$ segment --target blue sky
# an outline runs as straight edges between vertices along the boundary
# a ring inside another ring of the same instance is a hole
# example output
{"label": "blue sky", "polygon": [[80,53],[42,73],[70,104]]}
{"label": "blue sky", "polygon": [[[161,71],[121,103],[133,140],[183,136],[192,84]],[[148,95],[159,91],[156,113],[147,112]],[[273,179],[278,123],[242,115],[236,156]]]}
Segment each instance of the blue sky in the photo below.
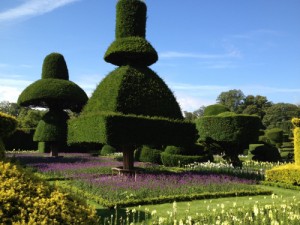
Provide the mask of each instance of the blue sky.
{"label": "blue sky", "polygon": [[[204,105],[214,104],[219,93],[233,89],[241,89],[245,95],[253,94],[265,96],[274,103],[282,102],[300,104],[300,0],[163,0],[145,0],[148,7],[147,32],[147,39],[155,48],[159,55],[159,61],[150,67],[162,77],[174,93],[183,111],[193,111]],[[44,57],[52,52],[58,52],[64,55],[68,66],[70,79],[79,85],[90,95],[99,83],[115,66],[107,63],[103,60],[103,56],[110,43],[114,40],[115,18],[115,5],[118,0],[1,0],[0,5],[0,101],[16,102],[19,95],[24,88],[41,77],[41,68]]]}

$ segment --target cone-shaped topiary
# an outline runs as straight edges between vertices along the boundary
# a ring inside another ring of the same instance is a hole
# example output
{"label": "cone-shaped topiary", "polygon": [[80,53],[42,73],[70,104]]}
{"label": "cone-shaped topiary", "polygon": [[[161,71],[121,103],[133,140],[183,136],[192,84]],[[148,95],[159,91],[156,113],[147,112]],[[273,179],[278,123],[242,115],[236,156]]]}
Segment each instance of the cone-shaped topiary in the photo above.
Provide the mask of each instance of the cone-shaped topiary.
{"label": "cone-shaped topiary", "polygon": [[5,146],[3,142],[3,138],[8,136],[12,134],[15,130],[17,126],[17,119],[14,117],[5,113],[0,112],[0,160],[4,159],[5,155]]}
{"label": "cone-shaped topiary", "polygon": [[105,54],[104,59],[108,62],[120,67],[110,73],[98,86],[87,103],[79,117],[69,122],[69,127],[68,140],[70,143],[77,142],[96,142],[108,144],[121,147],[124,155],[124,169],[133,169],[133,154],[134,146],[141,145],[154,145],[158,144],[177,145],[184,143],[194,142],[196,137],[196,130],[194,125],[183,121],[183,117],[179,106],[173,94],[166,84],[157,74],[147,67],[156,62],[158,58],[157,53],[150,43],[145,39],[146,27],[146,4],[138,0],[119,0],[116,7],[117,11],[116,30],[116,39],[110,46]]}
{"label": "cone-shaped topiary", "polygon": [[18,103],[20,106],[39,107],[49,108],[49,112],[44,115],[44,116],[38,125],[34,138],[35,141],[45,142],[49,142],[52,156],[57,156],[58,152],[57,146],[62,143],[66,142],[67,128],[66,120],[69,118],[63,110],[67,109],[78,112],[82,109],[83,105],[87,102],[88,98],[85,92],[77,85],[69,80],[69,76],[67,66],[63,55],[56,53],[51,53],[45,57],[42,70],[42,79],[39,80],[28,86],[20,95],[18,99]]}

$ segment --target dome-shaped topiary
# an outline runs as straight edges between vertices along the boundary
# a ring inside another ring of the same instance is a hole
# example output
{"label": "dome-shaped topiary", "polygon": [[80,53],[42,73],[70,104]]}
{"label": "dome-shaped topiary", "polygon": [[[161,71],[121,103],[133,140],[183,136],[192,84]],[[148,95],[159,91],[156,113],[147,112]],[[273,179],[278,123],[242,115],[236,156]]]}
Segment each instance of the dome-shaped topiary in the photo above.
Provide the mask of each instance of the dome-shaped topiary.
{"label": "dome-shaped topiary", "polygon": [[82,109],[83,105],[87,102],[88,98],[85,92],[76,84],[71,81],[59,79],[40,79],[27,87],[20,95],[18,99],[18,104],[22,106],[40,107],[49,108],[53,108],[69,109],[73,111],[78,112]]}
{"label": "dome-shaped topiary", "polygon": [[99,85],[92,95],[82,113],[101,111],[112,112],[120,112],[124,114],[129,114],[153,116],[181,119],[183,118],[180,108],[173,94],[161,78],[157,74],[147,67],[143,68],[137,68],[129,66],[122,66],[110,73]]}
{"label": "dome-shaped topiary", "polygon": [[62,55],[58,53],[52,53],[48,55],[47,55],[44,60],[42,70],[42,79],[46,79],[51,78],[60,79],[69,80],[69,76],[67,66],[64,58],[63,55]]}
{"label": "dome-shaped topiary", "polygon": [[205,108],[204,113],[203,115],[206,116],[213,116],[217,115],[221,113],[230,111],[229,108],[223,105],[219,104],[212,104],[214,105],[210,105]]}

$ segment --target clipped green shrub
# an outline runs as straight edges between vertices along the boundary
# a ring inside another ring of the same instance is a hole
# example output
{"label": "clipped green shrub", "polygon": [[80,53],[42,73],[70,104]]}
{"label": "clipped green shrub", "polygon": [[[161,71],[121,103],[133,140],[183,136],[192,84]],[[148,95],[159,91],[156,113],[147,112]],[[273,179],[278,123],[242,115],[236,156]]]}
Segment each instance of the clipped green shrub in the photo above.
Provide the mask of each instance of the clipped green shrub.
{"label": "clipped green shrub", "polygon": [[283,140],[283,130],[279,128],[271,128],[273,129],[266,130],[266,135],[269,140],[270,140],[271,144],[272,144],[279,148],[282,144]]}
{"label": "clipped green shrub", "polygon": [[278,166],[266,171],[265,177],[266,181],[284,183],[294,185],[300,185],[300,166],[295,164],[285,164],[287,165]]}
{"label": "clipped green shrub", "polygon": [[161,160],[163,165],[169,167],[175,167],[187,165],[196,162],[205,162],[209,160],[209,157],[205,155],[206,156],[199,156],[181,155],[177,155],[171,154],[164,152],[162,152],[161,155]]}
{"label": "clipped green shrub", "polygon": [[3,140],[5,144],[6,148],[6,150],[14,150],[12,149],[19,150],[36,150],[38,146],[37,147],[37,143],[33,141],[33,137],[35,130],[36,129],[26,128],[17,128],[13,134],[8,137],[4,138]]}
{"label": "clipped green shrub", "polygon": [[204,112],[204,116],[213,116],[217,115],[221,113],[230,111],[231,110],[227,107],[221,104],[213,104],[215,105],[210,105],[205,108]]}
{"label": "clipped green shrub", "polygon": [[5,146],[3,140],[3,138],[8,136],[12,134],[15,130],[17,126],[17,119],[14,117],[8,114],[0,112],[0,160],[4,159],[5,155]]}
{"label": "clipped green shrub", "polygon": [[146,28],[146,16],[147,8],[144,2],[143,2],[139,0],[119,0],[116,6],[116,30],[115,35],[116,33],[116,39],[121,38],[132,36],[137,36],[145,38]]}
{"label": "clipped green shrub", "polygon": [[96,89],[83,110],[82,114],[102,111],[107,112],[117,112],[125,114],[144,115],[154,117],[154,116],[178,119],[183,119],[183,117],[179,106],[172,92],[158,75],[149,68],[136,68],[129,66],[123,66],[118,68],[105,77]]}
{"label": "clipped green shrub", "polygon": [[158,55],[156,51],[148,41],[143,38],[134,36],[136,37],[131,37],[121,38],[114,41],[109,47],[105,54],[104,58],[106,62],[109,62],[115,65],[120,66],[131,64],[132,65],[140,65],[149,66],[155,63],[158,59]]}
{"label": "clipped green shrub", "polygon": [[164,151],[165,152],[169,154],[178,155],[184,155],[185,153],[185,149],[183,147],[173,146],[167,146]]}
{"label": "clipped green shrub", "polygon": [[114,146],[108,145],[104,145],[101,150],[100,153],[100,155],[105,156],[112,154],[116,152],[116,148],[112,147]]}
{"label": "clipped green shrub", "polygon": [[63,55],[62,55],[58,53],[52,53],[48,55],[47,55],[44,60],[42,70],[42,79],[54,78],[57,79],[69,80],[69,75],[66,63],[64,58]]}
{"label": "clipped green shrub", "polygon": [[139,161],[144,162],[148,162],[158,164],[162,164],[161,159],[161,152],[163,151],[156,149],[151,148],[148,146],[143,146],[140,153],[139,157]]}
{"label": "clipped green shrub", "polygon": [[38,142],[38,152],[43,153],[49,153],[50,151],[50,147],[48,143],[46,142]]}
{"label": "clipped green shrub", "polygon": [[281,156],[277,148],[271,145],[267,144],[250,144],[249,146],[249,150],[253,156],[252,159],[253,160],[267,162],[276,162],[281,161]]}

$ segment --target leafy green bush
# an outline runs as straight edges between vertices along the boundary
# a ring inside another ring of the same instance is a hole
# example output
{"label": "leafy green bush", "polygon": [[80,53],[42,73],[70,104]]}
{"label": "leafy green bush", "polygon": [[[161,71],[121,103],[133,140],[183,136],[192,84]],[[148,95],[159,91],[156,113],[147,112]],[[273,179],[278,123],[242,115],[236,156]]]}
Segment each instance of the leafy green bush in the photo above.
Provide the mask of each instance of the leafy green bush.
{"label": "leafy green bush", "polygon": [[47,184],[39,180],[30,173],[9,163],[0,162],[0,224],[80,224],[98,224],[98,218],[95,210],[87,206],[84,202],[58,190],[56,187],[47,185]]}
{"label": "leafy green bush", "polygon": [[168,146],[166,147],[164,152],[169,154],[178,155],[184,155],[185,153],[185,149],[182,147],[172,146]]}
{"label": "leafy green bush", "polygon": [[143,146],[140,153],[139,160],[139,161],[144,162],[149,162],[157,164],[161,164],[161,152],[163,151],[156,149],[151,148],[148,146]]}
{"label": "leafy green bush", "polygon": [[5,113],[0,112],[0,138],[6,137],[12,134],[15,130],[17,126],[17,119],[15,117]]}
{"label": "leafy green bush", "polygon": [[187,165],[196,162],[205,162],[209,160],[209,157],[207,156],[196,156],[178,155],[171,154],[164,152],[162,152],[161,155],[161,160],[164,166],[170,167],[174,167]]}
{"label": "leafy green bush", "polygon": [[252,155],[253,155],[252,160],[267,162],[276,162],[281,160],[281,156],[277,148],[271,145],[267,144],[250,144],[249,147],[249,149]]}
{"label": "leafy green bush", "polygon": [[101,150],[100,153],[100,155],[104,156],[112,154],[116,152],[116,150],[113,146],[109,145],[104,145]]}
{"label": "leafy green bush", "polygon": [[273,128],[268,130],[267,129],[266,134],[267,138],[270,140],[271,144],[275,145],[276,147],[280,147],[282,145],[283,139],[283,130],[279,128]]}
{"label": "leafy green bush", "polygon": [[227,107],[221,104],[213,104],[215,105],[210,105],[205,108],[204,112],[204,116],[212,116],[217,115],[224,112],[230,111],[231,110]]}
{"label": "leafy green bush", "polygon": [[34,150],[38,148],[37,143],[33,141],[33,137],[35,130],[36,129],[24,128],[17,128],[15,132],[11,135],[10,136],[3,139],[4,142],[6,147],[6,150],[14,150],[12,149],[21,150]]}

